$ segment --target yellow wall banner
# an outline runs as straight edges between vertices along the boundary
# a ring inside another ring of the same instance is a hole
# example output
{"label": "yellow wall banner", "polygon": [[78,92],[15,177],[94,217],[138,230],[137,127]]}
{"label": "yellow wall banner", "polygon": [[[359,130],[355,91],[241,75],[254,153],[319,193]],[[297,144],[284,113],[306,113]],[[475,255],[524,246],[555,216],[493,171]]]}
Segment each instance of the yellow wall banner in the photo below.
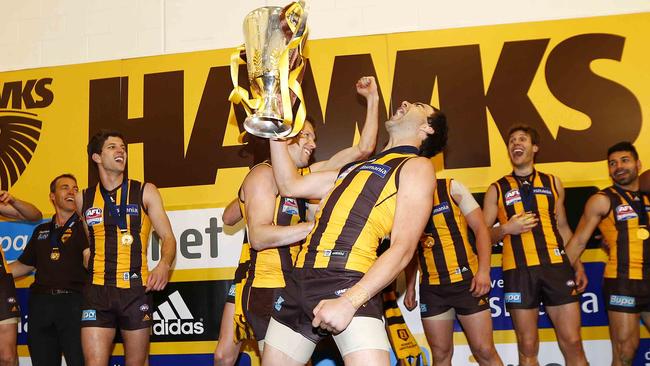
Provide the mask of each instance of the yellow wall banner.
{"label": "yellow wall banner", "polygon": [[[365,117],[365,106],[355,93],[355,80],[364,75],[376,75],[381,94],[380,119],[385,120],[402,100],[428,102],[446,112],[450,126],[449,145],[444,155],[433,159],[440,176],[457,178],[477,193],[511,170],[504,139],[510,125],[524,122],[536,128],[542,135],[537,169],[559,176],[566,187],[607,186],[606,148],[624,139],[635,143],[642,160],[650,158],[650,124],[642,118],[650,113],[650,13],[309,41],[303,90],[308,113],[316,122],[318,138],[317,161],[355,143]],[[181,253],[174,282],[177,286],[158,297],[173,306],[183,302],[191,313],[193,324],[186,329],[193,334],[175,334],[175,321],[182,330],[181,319],[165,319],[156,334],[161,341],[193,341],[190,353],[212,353],[214,324],[198,324],[197,311],[207,311],[184,281],[222,280],[231,272],[240,248],[224,248],[220,234],[241,243],[242,233],[222,233],[218,225],[221,209],[233,198],[254,157],[238,141],[245,112],[226,100],[232,88],[229,67],[231,49],[225,49],[0,73],[0,187],[52,213],[47,193],[50,180],[61,173],[74,173],[82,188],[98,180],[85,151],[89,137],[103,127],[123,131],[129,144],[129,177],[154,183],[161,189],[166,208],[170,211]],[[606,342],[602,303],[599,318],[592,323],[600,336],[585,339]],[[557,346],[543,345],[542,362],[557,362]],[[511,353],[512,334],[505,325],[500,351]],[[602,343],[586,350],[599,359],[611,357]],[[6,238],[0,235],[5,252],[26,239]],[[206,291],[220,292],[222,288],[205,282]],[[240,85],[246,85],[245,70],[240,70]],[[388,136],[380,132],[378,150]],[[649,350],[650,345],[644,341],[640,355]],[[599,276],[603,269],[593,268],[593,276]],[[149,254],[150,262],[157,260],[155,251]],[[516,363],[516,358],[507,357],[507,362]]]}

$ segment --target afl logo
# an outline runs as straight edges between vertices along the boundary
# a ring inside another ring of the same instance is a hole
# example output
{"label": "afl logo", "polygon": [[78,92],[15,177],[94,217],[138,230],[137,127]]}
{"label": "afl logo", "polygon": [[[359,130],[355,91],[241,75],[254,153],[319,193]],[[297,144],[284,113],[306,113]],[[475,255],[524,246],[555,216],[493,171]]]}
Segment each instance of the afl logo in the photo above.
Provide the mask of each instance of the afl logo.
{"label": "afl logo", "polygon": [[4,165],[5,169],[0,169],[0,190],[7,190],[14,185],[25,170],[35,152],[41,134],[42,122],[37,118],[37,114],[27,110],[47,107],[53,102],[54,94],[49,88],[52,82],[52,78],[43,78],[23,81],[11,81],[0,84],[0,165]]}
{"label": "afl logo", "polygon": [[93,226],[99,224],[103,221],[103,210],[100,208],[94,207],[90,207],[92,208],[87,209],[84,214],[85,219],[88,226]]}
{"label": "afl logo", "polygon": [[507,192],[506,191],[505,198],[505,202],[506,206],[510,206],[516,203],[521,202],[521,197],[520,193],[518,189],[514,189]]}
{"label": "afl logo", "polygon": [[633,207],[629,205],[625,204],[621,205],[620,205],[615,208],[616,216],[617,221],[626,221],[632,219],[639,217],[638,216]]}

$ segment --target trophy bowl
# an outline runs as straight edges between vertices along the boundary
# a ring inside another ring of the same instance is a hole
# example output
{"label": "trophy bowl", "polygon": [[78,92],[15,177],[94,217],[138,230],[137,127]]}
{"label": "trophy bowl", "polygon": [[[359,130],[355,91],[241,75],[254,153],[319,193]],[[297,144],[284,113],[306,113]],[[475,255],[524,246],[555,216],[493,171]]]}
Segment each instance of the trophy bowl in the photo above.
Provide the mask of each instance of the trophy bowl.
{"label": "trophy bowl", "polygon": [[[291,105],[283,106],[281,68],[290,69],[295,60],[302,57],[299,47],[286,51],[290,43],[295,39],[302,36],[306,29],[306,13],[301,7],[299,12],[287,13],[288,8],[270,6],[256,9],[250,12],[244,19],[243,30],[245,40],[246,60],[250,89],[253,96],[260,99],[261,103],[254,113],[248,116],[244,122],[245,131],[263,138],[285,137],[292,132],[292,122],[285,119],[285,108],[291,110]],[[288,52],[288,56],[283,53]]]}

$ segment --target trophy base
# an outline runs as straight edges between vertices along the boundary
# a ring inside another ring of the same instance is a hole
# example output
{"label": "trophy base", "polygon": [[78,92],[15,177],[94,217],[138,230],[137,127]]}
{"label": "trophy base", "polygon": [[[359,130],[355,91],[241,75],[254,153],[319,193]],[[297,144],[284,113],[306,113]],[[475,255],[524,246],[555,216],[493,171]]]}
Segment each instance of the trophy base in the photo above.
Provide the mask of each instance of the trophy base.
{"label": "trophy base", "polygon": [[292,126],[285,124],[282,119],[266,116],[259,116],[253,115],[246,118],[244,122],[244,127],[247,132],[262,138],[281,138],[289,135],[292,129]]}

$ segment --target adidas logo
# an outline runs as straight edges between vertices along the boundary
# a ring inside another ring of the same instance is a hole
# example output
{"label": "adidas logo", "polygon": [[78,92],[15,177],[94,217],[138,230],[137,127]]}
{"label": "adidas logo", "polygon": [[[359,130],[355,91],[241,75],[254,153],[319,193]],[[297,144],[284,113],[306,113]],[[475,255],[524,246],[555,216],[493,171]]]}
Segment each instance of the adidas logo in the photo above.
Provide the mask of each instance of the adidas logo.
{"label": "adidas logo", "polygon": [[204,333],[204,325],[202,319],[199,321],[194,321],[195,319],[178,291],[176,291],[168,296],[168,300],[161,303],[153,314],[154,325],[152,330],[155,335],[191,335]]}

